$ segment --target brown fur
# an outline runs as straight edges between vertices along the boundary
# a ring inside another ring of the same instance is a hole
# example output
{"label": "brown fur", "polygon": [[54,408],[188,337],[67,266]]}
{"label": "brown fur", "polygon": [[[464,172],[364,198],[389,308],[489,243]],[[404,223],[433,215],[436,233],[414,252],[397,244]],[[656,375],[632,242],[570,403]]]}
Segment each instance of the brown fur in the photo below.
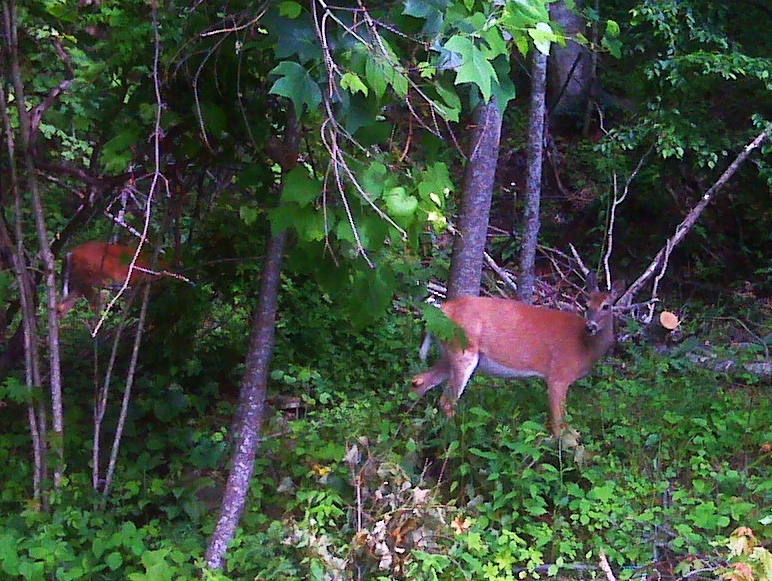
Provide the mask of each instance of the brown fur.
{"label": "brown fur", "polygon": [[[129,269],[136,249],[122,244],[114,244],[97,241],[89,241],[74,248],[65,256],[64,279],[64,296],[58,306],[59,317],[64,317],[74,305],[78,298],[83,297],[94,307],[98,301],[98,289],[107,288],[121,288],[129,275]],[[128,286],[134,287],[157,276],[139,269],[154,271],[151,267],[149,257],[141,253],[132,270]]]}
{"label": "brown fur", "polygon": [[441,400],[441,406],[449,418],[455,414],[455,405],[475,370],[490,376],[515,378],[542,377],[547,382],[553,435],[558,438],[565,427],[565,403],[570,385],[588,374],[594,365],[608,350],[614,342],[613,302],[621,291],[621,285],[615,285],[611,293],[597,291],[597,282],[592,276],[589,280],[594,289],[590,292],[586,319],[577,314],[534,306],[513,300],[466,296],[448,301],[442,307],[444,314],[463,329],[466,337],[466,347],[462,348],[460,342],[442,345],[442,357],[433,367],[412,378],[412,390],[420,396],[444,381],[448,382]]}

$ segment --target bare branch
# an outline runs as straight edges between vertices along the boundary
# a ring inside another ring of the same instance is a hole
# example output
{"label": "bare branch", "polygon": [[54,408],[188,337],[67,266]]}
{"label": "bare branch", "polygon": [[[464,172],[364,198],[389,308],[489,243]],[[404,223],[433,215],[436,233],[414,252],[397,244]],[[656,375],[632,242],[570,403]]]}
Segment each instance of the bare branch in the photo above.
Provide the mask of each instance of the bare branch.
{"label": "bare branch", "polygon": [[752,142],[745,146],[735,159],[711,187],[703,195],[699,203],[689,212],[684,220],[677,226],[673,235],[667,241],[665,245],[657,254],[650,264],[634,283],[628,288],[618,302],[621,307],[630,303],[635,295],[655,272],[659,269],[661,279],[667,264],[667,259],[675,246],[681,242],[695,224],[706,207],[734,174],[751,153],[762,144],[764,140],[769,138],[772,131],[772,122],[765,127],[765,128]]}
{"label": "bare branch", "polygon": [[614,186],[613,197],[608,220],[606,238],[606,251],[603,258],[603,264],[607,289],[610,289],[611,279],[610,259],[613,252],[614,230],[616,223],[616,216],[617,208],[623,204],[629,193],[629,189],[631,184],[643,166],[646,160],[654,149],[651,146],[643,155],[638,162],[634,170],[629,177],[621,194],[618,194],[617,183],[617,175],[614,173],[613,180]]}

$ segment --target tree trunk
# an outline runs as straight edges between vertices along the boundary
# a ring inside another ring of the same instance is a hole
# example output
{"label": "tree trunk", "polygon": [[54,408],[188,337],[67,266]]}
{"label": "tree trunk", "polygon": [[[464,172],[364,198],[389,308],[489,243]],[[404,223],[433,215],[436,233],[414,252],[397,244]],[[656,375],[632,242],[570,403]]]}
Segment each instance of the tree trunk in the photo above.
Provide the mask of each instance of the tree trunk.
{"label": "tree trunk", "polygon": [[540,204],[543,158],[546,78],[548,59],[547,55],[535,49],[533,53],[532,72],[532,81],[529,122],[528,166],[526,188],[526,205],[524,219],[524,228],[520,260],[520,274],[518,280],[518,295],[521,300],[531,303],[534,281],[534,264],[540,226]]}
{"label": "tree trunk", "polygon": [[[246,368],[241,387],[237,412],[233,428],[236,435],[235,454],[223,497],[220,517],[211,537],[205,556],[206,568],[213,569],[222,569],[228,546],[232,540],[246,504],[264,417],[267,381],[275,341],[275,327],[282,263],[289,236],[288,230],[271,234],[267,250],[262,275],[258,305],[253,317],[250,345],[246,357]],[[300,140],[299,128],[294,110],[290,106],[285,131],[286,152],[294,152],[294,157],[288,154],[288,162],[281,164],[285,173],[297,163]]]}
{"label": "tree trunk", "polygon": [[[0,60],[6,82],[12,87],[18,118],[15,141],[3,98],[3,122],[6,131],[9,154],[9,163],[13,165],[12,176],[15,210],[16,250],[15,267],[17,271],[22,309],[22,322],[27,384],[31,391],[42,387],[42,375],[40,355],[37,349],[38,335],[38,323],[34,305],[34,291],[30,277],[18,271],[26,264],[23,233],[27,227],[22,222],[24,214],[21,210],[21,192],[23,187],[30,195],[47,293],[48,321],[47,343],[49,364],[48,368],[53,434],[48,432],[44,403],[38,404],[37,417],[33,408],[29,409],[30,426],[35,452],[36,471],[33,485],[37,494],[40,489],[40,482],[46,474],[46,454],[40,458],[48,444],[56,459],[53,481],[56,487],[60,486],[65,466],[64,457],[64,420],[58,331],[56,269],[45,221],[45,216],[33,153],[33,137],[37,128],[27,104],[21,64],[18,53],[18,28],[16,3],[12,1],[2,2],[2,15],[4,47]],[[59,88],[69,86],[66,82],[52,92],[48,97],[59,95]],[[19,176],[15,170],[17,165],[21,171]]]}
{"label": "tree trunk", "polygon": [[267,378],[274,345],[275,325],[281,269],[288,233],[284,231],[273,235],[269,243],[262,276],[259,303],[253,319],[251,339],[246,361],[246,371],[242,382],[240,404],[245,406],[238,432],[238,441],[223,500],[220,518],[212,535],[206,553],[206,564],[209,569],[222,569],[229,542],[233,539],[234,534],[245,506],[258,447],[264,413]]}
{"label": "tree trunk", "polygon": [[569,9],[565,0],[560,0],[550,5],[550,18],[561,26],[567,38],[567,43],[564,47],[553,43],[550,62],[549,87],[549,99],[551,115],[563,120],[572,120],[578,125],[584,117],[587,100],[591,91],[593,80],[593,68],[589,50],[572,39],[578,34],[585,32],[585,22],[580,13],[582,8],[583,0],[576,0],[574,10]]}
{"label": "tree trunk", "polygon": [[448,298],[464,295],[479,295],[482,272],[483,255],[485,250],[493,187],[498,158],[502,117],[494,96],[489,103],[481,103],[475,110],[471,143],[471,151],[466,165],[458,229],[453,246],[450,277],[448,283]]}

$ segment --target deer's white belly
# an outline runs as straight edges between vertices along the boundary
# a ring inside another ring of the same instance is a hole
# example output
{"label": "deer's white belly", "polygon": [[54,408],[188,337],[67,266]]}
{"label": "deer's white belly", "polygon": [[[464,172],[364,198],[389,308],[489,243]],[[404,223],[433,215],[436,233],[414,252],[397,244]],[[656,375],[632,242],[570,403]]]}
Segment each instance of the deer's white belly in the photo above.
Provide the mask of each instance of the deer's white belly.
{"label": "deer's white belly", "polygon": [[541,377],[545,375],[536,371],[510,368],[491,359],[481,355],[477,369],[478,372],[488,376],[512,379],[520,378]]}

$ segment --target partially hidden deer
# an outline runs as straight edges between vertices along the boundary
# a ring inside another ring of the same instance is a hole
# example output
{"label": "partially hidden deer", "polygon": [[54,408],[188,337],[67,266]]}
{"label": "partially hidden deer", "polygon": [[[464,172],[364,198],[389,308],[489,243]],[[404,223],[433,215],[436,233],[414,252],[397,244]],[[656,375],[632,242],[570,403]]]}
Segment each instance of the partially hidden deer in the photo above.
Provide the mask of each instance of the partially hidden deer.
{"label": "partially hidden deer", "polygon": [[[590,290],[586,316],[532,305],[507,299],[465,296],[447,301],[441,308],[445,315],[463,330],[465,337],[441,345],[442,356],[434,366],[412,378],[412,390],[420,396],[441,383],[447,382],[440,404],[446,415],[451,418],[455,413],[455,405],[475,371],[493,377],[516,378],[542,377],[547,383],[553,436],[558,439],[565,428],[565,403],[570,385],[588,374],[593,366],[609,349],[615,341],[612,305],[623,289],[621,284],[615,283],[611,292],[600,292],[595,274],[586,277]],[[421,351],[423,360],[431,339],[428,334]]]}
{"label": "partially hidden deer", "polygon": [[95,308],[98,303],[100,289],[108,288],[118,290],[129,279],[128,286],[135,287],[166,273],[152,268],[150,257],[141,252],[131,269],[131,262],[137,249],[123,244],[89,241],[74,248],[68,252],[64,260],[63,277],[63,297],[58,306],[58,313],[60,318],[64,317],[73,307],[79,298],[84,298]]}

